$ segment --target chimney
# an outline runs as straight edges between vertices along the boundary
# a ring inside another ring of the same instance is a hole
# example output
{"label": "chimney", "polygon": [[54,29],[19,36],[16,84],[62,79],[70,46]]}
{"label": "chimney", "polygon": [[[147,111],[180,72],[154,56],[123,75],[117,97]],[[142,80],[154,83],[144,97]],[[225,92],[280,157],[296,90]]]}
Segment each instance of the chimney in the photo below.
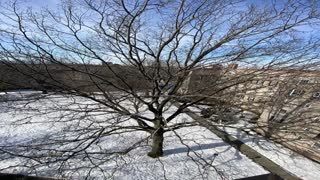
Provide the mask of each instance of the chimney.
{"label": "chimney", "polygon": [[228,69],[237,69],[238,68],[238,64],[229,64],[228,67]]}

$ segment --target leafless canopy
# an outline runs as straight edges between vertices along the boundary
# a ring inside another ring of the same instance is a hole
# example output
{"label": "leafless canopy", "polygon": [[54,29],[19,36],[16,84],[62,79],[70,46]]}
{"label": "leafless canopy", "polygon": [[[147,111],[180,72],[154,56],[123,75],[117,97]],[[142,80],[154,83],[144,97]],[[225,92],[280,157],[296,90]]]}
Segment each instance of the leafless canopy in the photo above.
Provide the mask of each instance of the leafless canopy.
{"label": "leafless canopy", "polygon": [[[165,132],[172,132],[183,127],[195,125],[191,122],[175,122],[176,117],[187,108],[210,98],[211,102],[230,107],[233,103],[231,99],[233,87],[252,79],[254,72],[248,71],[239,75],[226,67],[231,64],[237,64],[242,68],[254,68],[264,71],[282,69],[314,70],[319,68],[319,39],[317,35],[319,19],[319,4],[312,1],[263,1],[259,2],[236,0],[82,0],[74,1],[63,0],[55,9],[49,8],[33,9],[21,1],[8,1],[1,4],[0,26],[0,51],[2,82],[13,87],[32,87],[36,89],[48,89],[60,95],[82,97],[81,102],[70,101],[56,108],[51,107],[50,111],[61,112],[60,119],[54,122],[78,122],[61,132],[54,134],[44,142],[28,146],[21,144],[13,149],[9,147],[0,148],[2,153],[28,158],[40,164],[60,162],[61,171],[71,159],[80,157],[92,162],[92,168],[97,168],[115,154],[125,154],[142,145],[148,137],[152,137],[150,157],[158,157],[163,155],[163,141]],[[133,132],[145,132],[149,135],[134,142],[128,141],[127,145],[118,151],[100,150],[99,142],[108,137]],[[215,80],[204,86],[199,86],[196,91],[183,90],[192,72],[197,69],[215,69],[209,73]],[[52,157],[26,149],[38,149],[43,153],[54,153]],[[105,159],[99,159],[97,154],[105,154]],[[94,119],[102,114],[106,115],[104,119]],[[26,123],[30,120],[26,118],[20,123]],[[179,107],[171,108],[173,102]]]}

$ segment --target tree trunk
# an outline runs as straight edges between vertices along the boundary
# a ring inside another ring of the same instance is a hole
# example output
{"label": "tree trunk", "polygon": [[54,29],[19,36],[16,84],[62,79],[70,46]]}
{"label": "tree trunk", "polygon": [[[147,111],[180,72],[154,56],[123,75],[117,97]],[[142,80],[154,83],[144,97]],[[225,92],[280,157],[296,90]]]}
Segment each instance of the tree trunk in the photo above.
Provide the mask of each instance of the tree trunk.
{"label": "tree trunk", "polygon": [[153,135],[152,140],[152,150],[148,153],[148,157],[149,156],[153,158],[161,157],[163,154],[163,142],[164,136],[163,138],[164,131],[163,133],[163,128],[159,128],[158,131],[157,129]]}
{"label": "tree trunk", "polygon": [[152,138],[152,149],[148,154],[148,156],[154,158],[161,157],[163,154],[163,149],[164,131],[162,127],[160,127],[153,133]]}

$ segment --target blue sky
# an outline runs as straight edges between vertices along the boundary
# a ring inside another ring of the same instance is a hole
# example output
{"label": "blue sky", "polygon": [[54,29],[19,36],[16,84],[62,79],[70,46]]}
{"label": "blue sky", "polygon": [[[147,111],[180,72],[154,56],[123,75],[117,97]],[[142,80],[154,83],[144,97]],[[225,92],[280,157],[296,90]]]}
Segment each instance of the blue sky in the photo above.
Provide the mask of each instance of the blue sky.
{"label": "blue sky", "polygon": [[27,0],[26,3],[26,5],[37,9],[43,7],[54,8],[56,7],[59,2],[60,4],[60,0]]}
{"label": "blue sky", "polygon": [[[41,9],[41,7],[47,7],[55,11],[58,10],[59,5],[57,4],[61,4],[61,1],[59,0],[18,0],[20,7],[26,8],[27,7],[32,7],[34,11],[40,11]],[[258,5],[266,4],[274,0],[248,0],[245,2],[249,3],[247,4],[254,3]],[[147,14],[148,16],[147,18],[151,20],[152,24],[157,24],[155,23],[158,18],[156,14]],[[312,29],[308,26],[303,26],[296,29],[303,30],[310,30]],[[300,36],[305,36],[306,38],[309,36],[310,32],[306,32],[306,34],[302,35],[301,33]],[[282,5],[280,4],[284,2],[281,0],[276,1],[278,2],[277,5]],[[4,2],[5,2],[10,0],[0,0],[0,4]],[[181,44],[188,44],[187,41],[183,41],[181,42],[185,42]],[[218,38],[220,32],[217,32]],[[237,8],[240,7],[240,8],[243,6],[237,6]],[[75,0],[68,0],[71,1],[77,1]],[[2,29],[4,25],[2,23]],[[185,40],[188,40],[186,36]],[[1,21],[1,16],[0,18],[0,23]],[[101,1],[99,0],[98,0],[96,1]],[[128,0],[126,1],[131,1],[129,0]],[[196,2],[196,0],[193,1]],[[300,1],[305,1],[303,0],[302,0]],[[92,21],[87,22],[88,23]],[[152,28],[149,29],[152,30]],[[233,42],[229,43],[232,44],[232,43]],[[229,49],[227,48],[226,48],[224,49]],[[0,9],[1,11],[1,7]]]}

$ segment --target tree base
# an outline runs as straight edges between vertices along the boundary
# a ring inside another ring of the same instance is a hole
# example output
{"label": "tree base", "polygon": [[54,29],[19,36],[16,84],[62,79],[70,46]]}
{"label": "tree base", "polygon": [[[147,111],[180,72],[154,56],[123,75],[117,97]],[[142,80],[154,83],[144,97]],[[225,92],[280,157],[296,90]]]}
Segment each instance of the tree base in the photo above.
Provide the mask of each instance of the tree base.
{"label": "tree base", "polygon": [[156,158],[161,157],[163,156],[163,152],[156,152],[158,153],[154,152],[150,152],[146,154],[148,155],[148,156],[152,158]]}

